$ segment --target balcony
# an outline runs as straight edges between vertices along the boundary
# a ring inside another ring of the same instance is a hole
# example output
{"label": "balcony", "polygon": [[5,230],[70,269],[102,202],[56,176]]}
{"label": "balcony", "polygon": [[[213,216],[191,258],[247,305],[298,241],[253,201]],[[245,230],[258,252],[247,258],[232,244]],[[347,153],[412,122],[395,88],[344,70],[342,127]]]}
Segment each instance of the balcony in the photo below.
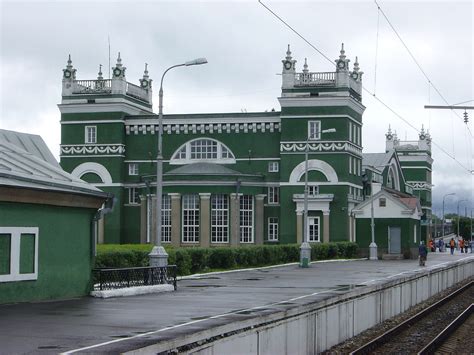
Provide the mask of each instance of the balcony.
{"label": "balcony", "polygon": [[294,87],[315,86],[336,86],[336,81],[335,72],[310,72],[306,73],[295,73],[295,80]]}
{"label": "balcony", "polygon": [[72,94],[77,95],[84,95],[97,94],[102,95],[116,93],[121,93],[148,103],[152,103],[150,101],[149,89],[145,89],[141,87],[128,82],[124,82],[124,86],[120,85],[116,89],[112,79],[103,79],[101,80],[74,80],[72,84]]}

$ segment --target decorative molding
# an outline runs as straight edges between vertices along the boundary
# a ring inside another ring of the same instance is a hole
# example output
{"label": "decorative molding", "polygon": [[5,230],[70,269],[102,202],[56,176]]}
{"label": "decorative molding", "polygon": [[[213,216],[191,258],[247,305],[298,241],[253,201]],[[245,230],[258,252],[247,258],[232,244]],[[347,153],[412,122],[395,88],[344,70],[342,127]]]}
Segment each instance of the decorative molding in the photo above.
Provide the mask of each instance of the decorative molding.
{"label": "decorative molding", "polygon": [[125,154],[125,145],[121,144],[79,144],[77,145],[61,145],[61,155],[91,155],[100,154],[104,155],[113,154]]}
{"label": "decorative molding", "polygon": [[[84,175],[88,173],[92,173],[98,175],[101,179],[103,183],[108,185],[113,183],[112,178],[108,170],[102,165],[98,163],[88,162],[78,165],[71,173],[71,174],[80,178]],[[100,184],[93,184],[94,186],[98,186]]]}
{"label": "decorative molding", "polygon": [[[170,123],[174,120],[169,120],[163,124],[163,134],[171,135],[172,134],[194,134],[225,133],[229,134],[238,133],[250,133],[281,132],[281,124],[278,118],[278,122],[259,122],[261,121],[249,122],[247,118],[246,122],[205,123],[201,123],[190,120],[186,122],[180,122]],[[125,122],[125,130],[127,135],[149,134],[153,135],[158,132],[159,124],[152,122],[142,122],[133,124]]]}
{"label": "decorative molding", "polygon": [[[338,177],[336,172],[332,166],[326,162],[320,160],[312,159],[307,162],[307,171],[311,171],[315,170],[321,172],[327,178],[328,182],[334,183],[338,183]],[[296,166],[291,173],[289,179],[289,183],[292,184],[299,182],[306,171],[306,162],[304,161]]]}
{"label": "decorative molding", "polygon": [[418,190],[422,189],[431,190],[433,185],[430,183],[422,181],[407,181],[405,182],[413,188],[413,189]]}
{"label": "decorative molding", "polygon": [[350,142],[320,142],[322,141],[315,142],[311,142],[301,141],[299,142],[280,142],[280,151],[282,154],[289,153],[303,153],[306,151],[306,147],[308,144],[308,152],[349,152],[362,157],[362,149],[358,146]]}

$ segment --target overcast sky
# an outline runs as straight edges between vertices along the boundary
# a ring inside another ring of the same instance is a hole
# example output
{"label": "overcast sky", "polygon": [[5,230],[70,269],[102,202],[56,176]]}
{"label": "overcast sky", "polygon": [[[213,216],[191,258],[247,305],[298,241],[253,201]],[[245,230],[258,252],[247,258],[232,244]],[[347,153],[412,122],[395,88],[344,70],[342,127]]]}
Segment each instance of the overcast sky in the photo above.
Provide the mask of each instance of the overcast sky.
{"label": "overcast sky", "polygon": [[[229,112],[279,110],[281,61],[289,43],[300,72],[306,56],[310,71],[331,71],[335,68],[311,47],[282,24],[257,1],[6,1],[1,2],[1,57],[0,128],[38,134],[42,136],[55,156],[59,157],[60,131],[60,114],[56,105],[60,102],[62,70],[70,53],[79,79],[95,79],[100,64],[105,65],[104,76],[108,76],[108,37],[110,37],[112,67],[120,50],[128,81],[138,84],[143,72],[145,62],[149,64],[150,76],[155,79],[155,96],[158,92],[157,83],[162,73],[168,66],[198,57],[207,57],[209,64],[197,67],[181,68],[168,74],[165,81],[164,113]],[[472,138],[461,118],[464,111],[457,111],[459,117],[447,110],[429,111],[422,108],[426,103],[445,105],[418,67],[372,1],[262,1],[296,29],[329,58],[337,59],[342,41],[352,65],[357,54],[364,75],[363,83],[366,88],[419,130],[423,124],[430,132],[434,141],[448,154],[433,145],[433,195],[435,212],[440,213],[440,202],[445,193],[456,192],[459,197],[473,199],[474,178],[467,170],[473,170]],[[474,6],[472,1],[425,1],[413,2],[380,0],[379,4],[431,81],[451,105],[474,99],[473,56]],[[363,138],[364,152],[383,152],[385,148],[385,134],[390,123],[401,139],[417,140],[418,132],[365,92],[362,101],[367,108],[364,115]],[[456,198],[447,198],[446,211],[454,211],[457,205]],[[469,128],[473,132],[474,111],[470,111]],[[156,113],[158,99],[154,97],[154,108]]]}

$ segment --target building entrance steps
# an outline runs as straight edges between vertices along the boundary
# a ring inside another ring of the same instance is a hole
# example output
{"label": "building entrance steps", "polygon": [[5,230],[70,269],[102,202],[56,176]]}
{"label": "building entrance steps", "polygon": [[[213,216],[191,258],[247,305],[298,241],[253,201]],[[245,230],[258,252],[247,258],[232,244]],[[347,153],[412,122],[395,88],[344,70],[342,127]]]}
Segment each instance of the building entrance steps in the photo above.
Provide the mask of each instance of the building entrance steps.
{"label": "building entrance steps", "polygon": [[[300,317],[301,312],[310,312],[315,307],[319,309],[325,308],[348,297],[352,299],[409,279],[420,279],[437,271],[462,266],[466,271],[449,273],[445,283],[457,282],[459,277],[466,278],[474,273],[474,256],[463,254],[429,253],[426,267],[420,268],[417,260],[339,261],[313,263],[309,268],[300,268],[294,265],[199,276],[180,280],[177,292],[109,299],[86,298],[62,301],[6,305],[0,306],[0,354],[36,352],[54,353],[89,352],[125,352],[159,343],[177,347],[179,339],[193,339],[197,336],[205,337],[213,332],[231,332],[236,327],[252,328],[260,321],[273,322],[283,314],[289,317]],[[334,334],[347,332],[349,328],[334,329]],[[423,287],[429,293],[435,285],[430,283]],[[418,296],[415,288],[407,294]],[[338,314],[348,313],[339,309]],[[290,339],[283,336],[275,339]],[[382,313],[390,313],[389,308]]]}

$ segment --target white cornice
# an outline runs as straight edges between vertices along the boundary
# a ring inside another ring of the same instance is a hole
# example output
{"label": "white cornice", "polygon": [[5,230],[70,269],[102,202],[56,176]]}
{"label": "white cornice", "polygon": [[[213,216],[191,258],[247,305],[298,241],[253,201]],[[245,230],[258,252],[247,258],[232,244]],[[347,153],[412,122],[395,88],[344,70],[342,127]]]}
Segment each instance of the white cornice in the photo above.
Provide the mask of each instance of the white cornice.
{"label": "white cornice", "polygon": [[348,106],[356,112],[362,115],[365,109],[364,105],[352,98],[348,97],[295,97],[289,98],[283,97],[279,97],[278,99],[282,108],[285,107],[333,107]]}
{"label": "white cornice", "polygon": [[73,121],[63,121],[63,119],[60,123],[63,125],[74,124],[99,124],[118,123],[124,123],[124,120],[119,120],[115,119],[113,120],[93,120]]}
{"label": "white cornice", "polygon": [[58,107],[61,113],[84,113],[107,112],[123,112],[129,115],[135,115],[152,114],[151,109],[133,102],[119,98],[110,98],[108,99],[96,99],[94,103],[90,104],[79,102],[78,104],[78,100],[64,100]]}
{"label": "white cornice", "polygon": [[282,119],[286,118],[287,119],[296,119],[301,118],[305,119],[322,118],[348,118],[354,122],[358,127],[362,126],[362,122],[353,117],[349,115],[343,114],[339,114],[341,115],[281,115],[280,118]]}
{"label": "white cornice", "polygon": [[[189,125],[193,124],[197,125],[204,124],[220,124],[243,123],[280,123],[281,120],[280,117],[250,117],[241,116],[237,117],[215,118],[210,117],[194,118],[190,118],[186,119],[182,118],[178,119],[172,118],[163,118],[163,124],[176,125],[185,125],[183,124]],[[147,119],[125,119],[125,125],[131,126],[150,125],[158,125],[158,118],[149,118]]]}

